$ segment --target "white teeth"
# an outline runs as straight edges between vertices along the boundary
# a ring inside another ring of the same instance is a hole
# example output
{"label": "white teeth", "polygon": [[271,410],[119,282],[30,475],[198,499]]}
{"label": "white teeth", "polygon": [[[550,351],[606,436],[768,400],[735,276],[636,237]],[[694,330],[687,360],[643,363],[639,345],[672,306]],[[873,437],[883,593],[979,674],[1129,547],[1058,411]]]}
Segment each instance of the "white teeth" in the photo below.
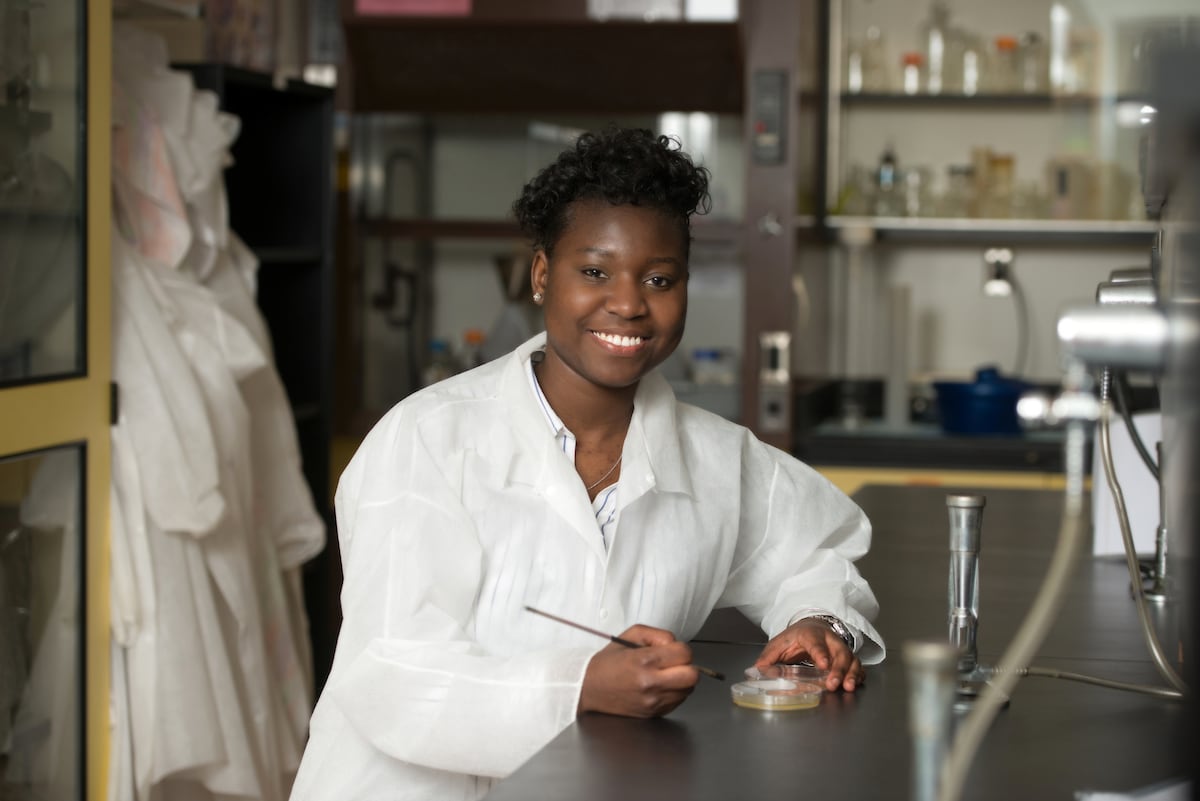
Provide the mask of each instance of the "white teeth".
{"label": "white teeth", "polygon": [[618,336],[597,332],[593,332],[596,336],[604,341],[622,347],[630,347],[641,344],[643,340],[641,337]]}

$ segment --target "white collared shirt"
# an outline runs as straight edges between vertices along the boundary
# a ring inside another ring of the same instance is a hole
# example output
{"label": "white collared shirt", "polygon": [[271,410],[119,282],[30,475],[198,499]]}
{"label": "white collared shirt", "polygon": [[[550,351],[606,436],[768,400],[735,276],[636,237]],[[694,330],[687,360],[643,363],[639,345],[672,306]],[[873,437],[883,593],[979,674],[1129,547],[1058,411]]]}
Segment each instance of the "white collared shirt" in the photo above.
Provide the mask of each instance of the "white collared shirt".
{"label": "white collared shirt", "polygon": [[[545,415],[556,442],[560,443],[562,452],[574,466],[577,438],[565,425],[544,395],[533,368],[535,363],[532,359],[526,364],[531,386]],[[606,551],[612,538],[615,534],[619,517],[617,501],[619,479],[600,491],[592,501],[593,508]]]}

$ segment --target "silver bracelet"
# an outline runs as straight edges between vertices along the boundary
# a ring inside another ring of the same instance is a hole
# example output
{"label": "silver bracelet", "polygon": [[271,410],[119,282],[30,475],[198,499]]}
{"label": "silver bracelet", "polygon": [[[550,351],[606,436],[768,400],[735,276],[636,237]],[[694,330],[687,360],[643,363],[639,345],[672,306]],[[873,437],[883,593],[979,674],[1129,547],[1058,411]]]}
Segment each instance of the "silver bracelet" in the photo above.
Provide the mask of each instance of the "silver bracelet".
{"label": "silver bracelet", "polygon": [[818,620],[826,624],[839,638],[843,640],[852,653],[855,651],[855,637],[852,631],[847,627],[845,623],[838,618],[832,615],[820,614],[815,614],[802,619],[809,620]]}

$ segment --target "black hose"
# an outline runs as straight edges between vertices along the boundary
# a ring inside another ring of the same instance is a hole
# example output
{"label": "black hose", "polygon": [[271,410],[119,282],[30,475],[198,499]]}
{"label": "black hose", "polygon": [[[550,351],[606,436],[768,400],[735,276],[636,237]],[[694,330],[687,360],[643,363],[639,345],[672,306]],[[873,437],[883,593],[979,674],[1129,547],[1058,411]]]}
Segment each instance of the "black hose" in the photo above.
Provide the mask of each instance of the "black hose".
{"label": "black hose", "polygon": [[1139,455],[1156,481],[1160,481],[1160,474],[1159,467],[1149,453],[1133,421],[1128,400],[1127,376],[1122,372],[1114,371],[1112,385],[1118,411],[1127,428],[1132,442]]}

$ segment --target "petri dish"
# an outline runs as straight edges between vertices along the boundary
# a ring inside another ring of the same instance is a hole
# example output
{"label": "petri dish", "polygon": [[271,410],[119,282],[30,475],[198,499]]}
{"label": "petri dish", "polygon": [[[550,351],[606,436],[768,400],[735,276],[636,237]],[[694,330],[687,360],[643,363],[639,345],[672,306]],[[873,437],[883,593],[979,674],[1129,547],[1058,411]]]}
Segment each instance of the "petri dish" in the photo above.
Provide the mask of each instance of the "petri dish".
{"label": "petri dish", "polygon": [[824,670],[808,664],[790,664],[778,663],[762,669],[752,666],[743,671],[746,680],[776,679],[780,678],[800,682],[808,682],[813,683],[823,688],[828,675],[828,670]]}
{"label": "petri dish", "polygon": [[[825,687],[818,676],[824,671],[792,665],[775,665],[761,671],[752,667],[746,670],[746,680],[732,686],[731,693],[734,704],[746,708],[768,711],[789,711],[815,708],[819,704]],[[786,670],[791,668],[805,668],[802,670]],[[815,674],[810,676],[806,672]]]}

